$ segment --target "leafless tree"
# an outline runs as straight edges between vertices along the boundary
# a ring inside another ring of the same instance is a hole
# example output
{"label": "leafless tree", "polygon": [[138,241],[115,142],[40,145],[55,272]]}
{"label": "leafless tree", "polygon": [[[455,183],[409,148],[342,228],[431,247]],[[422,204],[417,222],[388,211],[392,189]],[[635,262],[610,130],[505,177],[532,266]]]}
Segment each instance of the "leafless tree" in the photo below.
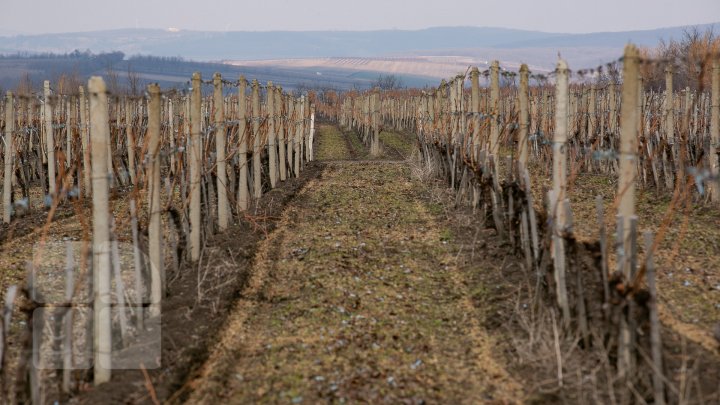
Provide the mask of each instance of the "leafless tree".
{"label": "leafless tree", "polygon": [[673,67],[674,77],[673,83],[675,90],[690,87],[695,89],[709,85],[712,55],[720,51],[720,37],[715,34],[712,28],[703,32],[696,27],[685,29],[682,38],[678,40],[662,41],[656,49],[645,49],[642,53],[645,58],[657,61],[653,63],[646,63],[640,66],[647,88],[664,89],[665,84],[664,75],[665,68],[669,65]]}
{"label": "leafless tree", "polygon": [[113,69],[112,65],[108,65],[106,71],[106,81],[108,89],[111,94],[118,94],[120,89],[119,85],[119,81],[117,72]]}
{"label": "leafless tree", "polygon": [[401,78],[395,75],[387,75],[381,74],[371,85],[372,88],[378,88],[382,90],[392,90],[401,89],[405,87],[403,82]]}
{"label": "leafless tree", "polygon": [[132,65],[128,62],[127,73],[128,90],[131,95],[136,96],[139,94],[140,88],[140,74],[132,69]]}

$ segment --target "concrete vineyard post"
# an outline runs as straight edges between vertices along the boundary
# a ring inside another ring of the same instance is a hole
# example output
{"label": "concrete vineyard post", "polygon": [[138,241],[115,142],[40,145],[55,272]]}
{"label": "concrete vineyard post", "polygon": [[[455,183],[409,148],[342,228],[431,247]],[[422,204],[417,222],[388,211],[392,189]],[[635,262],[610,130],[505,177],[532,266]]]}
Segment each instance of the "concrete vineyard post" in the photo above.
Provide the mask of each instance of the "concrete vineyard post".
{"label": "concrete vineyard post", "polygon": [[226,230],[229,223],[229,203],[227,195],[227,173],[226,150],[226,136],[225,121],[224,102],[222,84],[222,78],[219,73],[215,73],[213,80],[214,88],[214,92],[213,96],[214,100],[215,115],[214,119],[215,123],[216,161],[218,212],[218,224],[220,231]]}
{"label": "concrete vineyard post", "polygon": [[261,169],[261,154],[262,152],[260,130],[260,111],[259,88],[259,84],[256,79],[252,81],[252,126],[254,142],[253,143],[253,178],[254,182],[253,195],[256,200],[262,196]]}
{"label": "concrete vineyard post", "polygon": [[275,189],[277,180],[276,143],[276,135],[275,119],[276,115],[275,110],[275,99],[274,94],[275,90],[272,82],[270,81],[267,85],[267,94],[268,126],[268,151],[269,165],[270,187]]}
{"label": "concrete vineyard post", "polygon": [[56,181],[55,162],[53,120],[53,110],[51,100],[50,82],[46,80],[44,83],[44,113],[46,140],[46,144],[48,168],[48,177],[49,181],[48,186],[48,192],[53,198],[56,193]]}
{"label": "concrete vineyard post", "polygon": [[[637,137],[638,119],[637,101],[638,97],[638,52],[634,46],[628,45],[625,50],[623,65],[623,72],[624,82],[622,88],[621,122],[620,157],[620,170],[618,186],[618,196],[619,200],[618,213],[624,220],[624,232],[623,239],[625,247],[624,252],[630,252],[629,242],[630,220],[635,214],[635,184],[637,173],[636,157],[638,141]],[[627,261],[622,265],[624,276],[629,277],[633,269],[629,269],[629,261]],[[625,258],[629,260],[629,254]]]}
{"label": "concrete vineyard post", "polygon": [[88,83],[88,88],[90,95],[91,142],[92,166],[93,234],[93,254],[94,326],[94,381],[96,385],[109,381],[111,376],[111,361],[112,341],[111,317],[110,244],[109,204],[109,182],[107,145],[110,141],[110,135],[107,94],[105,83],[101,77],[91,77]]}
{"label": "concrete vineyard post", "polygon": [[247,210],[249,200],[247,156],[247,140],[248,136],[247,121],[247,107],[246,92],[247,82],[243,76],[239,77],[238,94],[238,109],[239,131],[239,183],[237,204],[238,213]]}
{"label": "concrete vineyard post", "polygon": [[160,89],[157,84],[152,84],[147,87],[150,98],[148,110],[148,151],[150,159],[147,169],[147,177],[149,191],[148,200],[149,226],[149,247],[151,282],[151,304],[149,310],[150,317],[160,315],[162,293],[163,289],[162,282],[163,261],[162,250],[162,232],[160,191],[161,187],[160,178],[160,141],[161,119],[161,98]]}
{"label": "concrete vineyard post", "polygon": [[712,200],[715,205],[720,205],[720,179],[717,178],[720,174],[720,157],[718,153],[720,150],[720,57],[716,55],[713,59],[711,78],[712,82],[711,99],[711,122],[710,135],[711,139],[710,146],[710,162],[711,174],[716,179],[712,187]]}
{"label": "concrete vineyard post", "polygon": [[565,271],[564,234],[566,226],[566,211],[562,208],[563,202],[567,197],[566,193],[567,187],[567,151],[568,123],[568,100],[569,96],[568,87],[568,66],[564,60],[559,60],[557,65],[556,90],[555,132],[553,142],[553,186],[552,197],[549,202],[550,214],[554,219],[555,229],[553,233],[554,263],[554,274],[556,283],[558,304],[562,311],[565,325],[569,325],[570,313],[567,292]]}
{"label": "concrete vineyard post", "polygon": [[519,121],[518,144],[518,174],[521,174],[523,170],[527,167],[529,148],[528,138],[529,126],[529,96],[528,92],[529,70],[527,64],[522,64],[520,70],[520,83],[519,94],[520,114]]}
{"label": "concrete vineyard post", "polygon": [[13,138],[14,126],[15,122],[14,118],[13,93],[8,91],[6,95],[5,104],[5,133],[4,168],[3,199],[3,219],[4,223],[10,223],[12,214],[12,182],[14,151]]}
{"label": "concrete vineyard post", "polygon": [[192,261],[197,261],[200,254],[201,232],[201,218],[200,203],[201,193],[200,186],[201,150],[201,105],[202,101],[201,96],[201,74],[197,72],[192,75],[192,88],[190,98],[190,115],[191,126],[189,155],[190,159],[190,225],[191,257]]}

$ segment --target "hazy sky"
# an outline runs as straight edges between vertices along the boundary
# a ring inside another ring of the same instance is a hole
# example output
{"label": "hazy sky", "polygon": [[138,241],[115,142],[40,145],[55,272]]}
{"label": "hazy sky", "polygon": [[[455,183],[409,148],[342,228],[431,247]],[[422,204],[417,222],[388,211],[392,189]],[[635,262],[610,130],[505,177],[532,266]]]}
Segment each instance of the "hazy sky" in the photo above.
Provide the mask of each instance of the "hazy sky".
{"label": "hazy sky", "polygon": [[574,32],[617,31],[697,24],[720,21],[720,0],[540,0],[252,0],[0,0],[0,34],[62,32],[123,28],[165,28],[172,27],[195,30],[342,30],[415,29],[436,26],[489,26],[560,32]]}

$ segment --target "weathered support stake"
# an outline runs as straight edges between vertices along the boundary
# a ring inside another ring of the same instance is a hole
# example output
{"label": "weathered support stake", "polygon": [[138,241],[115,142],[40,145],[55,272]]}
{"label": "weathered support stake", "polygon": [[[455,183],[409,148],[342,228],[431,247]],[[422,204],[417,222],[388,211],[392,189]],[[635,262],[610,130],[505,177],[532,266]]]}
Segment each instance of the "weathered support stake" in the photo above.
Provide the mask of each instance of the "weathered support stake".
{"label": "weathered support stake", "polygon": [[648,289],[650,296],[649,306],[650,316],[650,331],[651,355],[653,366],[653,375],[652,373],[654,403],[660,405],[665,405],[663,368],[662,353],[661,328],[657,304],[657,295],[654,264],[653,259],[653,234],[649,232],[644,233],[646,258],[645,259],[645,265]]}
{"label": "weathered support stake", "polygon": [[5,106],[5,130],[4,171],[3,194],[3,219],[4,223],[10,223],[12,215],[12,190],[13,166],[14,154],[13,135],[15,123],[13,100],[13,93],[8,91],[6,95]]}
{"label": "weathered support stake", "polygon": [[160,191],[162,186],[160,180],[160,138],[161,116],[161,98],[160,89],[157,84],[149,84],[148,91],[150,98],[148,109],[148,144],[149,162],[146,175],[149,189],[148,203],[149,225],[149,251],[151,282],[150,291],[151,295],[149,312],[150,316],[160,316],[162,294],[163,296],[162,273],[164,271],[162,249],[162,232]]}
{"label": "weathered support stake", "polygon": [[[636,46],[628,45],[625,49],[623,68],[623,74],[624,80],[622,92],[620,156],[620,175],[618,185],[618,195],[619,201],[618,214],[624,218],[624,231],[623,238],[624,250],[627,254],[631,251],[629,238],[630,234],[630,222],[635,213],[635,186],[637,174],[637,128],[638,116],[637,112],[638,86],[638,59],[639,55]],[[629,277],[634,269],[630,268],[630,257],[626,254],[622,269],[624,276]]]}
{"label": "weathered support stake", "polygon": [[84,195],[88,197],[91,195],[92,188],[90,150],[89,141],[89,131],[88,120],[87,101],[84,89],[81,85],[79,91],[80,117],[80,133],[83,158],[83,173]]}
{"label": "weathered support stake", "polygon": [[132,102],[128,102],[126,105],[125,116],[125,125],[128,159],[128,170],[131,184],[138,185],[137,181],[135,164],[135,137],[133,125],[133,113]]}
{"label": "weathered support stake", "polygon": [[215,123],[215,131],[217,179],[218,217],[218,226],[220,231],[224,231],[228,228],[230,214],[227,193],[227,173],[226,150],[226,136],[225,121],[224,102],[222,86],[222,78],[220,73],[215,73],[213,80],[214,88],[214,101],[215,115],[214,119]]}
{"label": "weathered support stake", "polygon": [[286,119],[283,110],[284,106],[282,88],[278,86],[275,92],[275,105],[277,110],[278,122],[278,140],[279,162],[279,171],[280,181],[285,181],[287,178],[287,164],[285,140],[285,125]]}
{"label": "weathered support stake", "polygon": [[520,81],[519,98],[520,110],[518,140],[518,174],[522,173],[522,170],[527,167],[529,151],[528,135],[529,129],[529,95],[528,91],[529,71],[527,64],[522,64],[520,70]]}
{"label": "weathered support stake", "polygon": [[674,108],[673,85],[673,72],[672,67],[668,65],[665,71],[666,90],[665,91],[665,133],[667,146],[663,152],[662,156],[666,188],[671,191],[674,186],[674,175],[669,163],[667,160],[667,155],[669,151],[671,156],[674,156],[675,141],[674,132]]}
{"label": "weathered support stake", "polygon": [[107,90],[102,77],[91,77],[88,83],[88,89],[90,93],[90,102],[92,170],[93,208],[93,253],[94,257],[93,272],[94,308],[94,381],[96,385],[109,381],[111,376],[112,329],[111,320],[111,300],[110,291],[111,287],[109,205],[109,182],[107,145],[110,141],[110,133],[108,111]]}
{"label": "weathered support stake", "polygon": [[253,136],[254,140],[253,145],[253,171],[252,173],[254,182],[253,197],[257,200],[262,196],[261,167],[261,156],[262,150],[260,130],[260,111],[259,88],[259,84],[257,80],[253,80],[252,85],[252,122]]}
{"label": "weathered support stake", "polygon": [[380,108],[379,97],[379,93],[375,91],[371,94],[370,99],[371,127],[372,125],[373,133],[371,142],[370,155],[377,158],[380,154],[379,133],[380,133],[379,126],[379,112]]}
{"label": "weathered support stake", "polygon": [[500,107],[499,68],[499,63],[497,60],[492,62],[490,69],[490,138],[488,148],[490,155],[495,156],[495,170],[496,176],[500,176],[499,163],[499,157],[500,147],[499,143],[500,129],[499,125]]}
{"label": "weathered support stake", "polygon": [[553,145],[553,188],[549,204],[550,213],[554,221],[554,230],[552,234],[554,259],[554,274],[556,285],[557,301],[563,315],[564,326],[568,326],[570,321],[570,312],[566,285],[564,240],[563,236],[566,225],[566,212],[562,209],[560,203],[567,198],[567,152],[566,148],[568,133],[568,69],[566,61],[560,59],[557,65],[556,92],[555,131]]}
{"label": "weathered support stake", "polygon": [[268,154],[269,166],[270,186],[273,190],[276,186],[278,174],[277,171],[277,149],[276,140],[277,136],[276,131],[276,126],[275,97],[274,95],[275,89],[271,80],[267,85],[267,98],[266,96],[268,115]]}
{"label": "weathered support stake", "polygon": [[51,100],[50,82],[46,80],[44,83],[44,114],[45,126],[48,169],[48,194],[54,198],[56,191],[56,176],[54,142],[53,119],[53,110]]}
{"label": "weathered support stake", "polygon": [[710,149],[709,153],[711,174],[715,179],[712,189],[712,200],[715,205],[720,205],[720,177],[720,155],[718,154],[720,151],[720,56],[714,55],[711,77],[712,82],[711,107]]}
{"label": "weathered support stake", "polygon": [[190,98],[190,115],[191,126],[189,155],[190,161],[190,227],[191,255],[191,261],[197,261],[200,255],[201,241],[201,226],[202,228],[200,207],[201,191],[200,187],[201,175],[200,171],[202,155],[201,141],[201,113],[201,74],[197,72],[192,75],[192,90]]}
{"label": "weathered support stake", "polygon": [[239,131],[239,181],[237,205],[238,213],[247,210],[249,202],[248,177],[247,144],[248,137],[247,116],[247,107],[246,92],[247,82],[243,76],[239,77],[238,94],[238,109]]}

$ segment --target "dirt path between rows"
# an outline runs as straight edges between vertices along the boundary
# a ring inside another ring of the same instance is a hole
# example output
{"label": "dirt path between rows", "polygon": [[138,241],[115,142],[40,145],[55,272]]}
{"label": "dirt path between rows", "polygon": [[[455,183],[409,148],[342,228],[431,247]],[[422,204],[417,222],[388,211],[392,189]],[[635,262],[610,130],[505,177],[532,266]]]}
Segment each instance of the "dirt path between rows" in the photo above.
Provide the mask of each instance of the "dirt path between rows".
{"label": "dirt path between rows", "polygon": [[[364,162],[340,161],[328,163],[320,178],[310,182],[284,212],[276,230],[260,245],[247,288],[234,310],[209,360],[175,397],[175,402],[200,403],[316,403],[320,402],[423,403],[482,403],[490,401],[511,402],[522,397],[522,390],[493,355],[494,340],[484,331],[476,314],[466,280],[456,265],[457,248],[444,232],[439,215],[423,193],[423,186],[411,173],[408,162]],[[324,142],[341,148],[343,142]]]}

